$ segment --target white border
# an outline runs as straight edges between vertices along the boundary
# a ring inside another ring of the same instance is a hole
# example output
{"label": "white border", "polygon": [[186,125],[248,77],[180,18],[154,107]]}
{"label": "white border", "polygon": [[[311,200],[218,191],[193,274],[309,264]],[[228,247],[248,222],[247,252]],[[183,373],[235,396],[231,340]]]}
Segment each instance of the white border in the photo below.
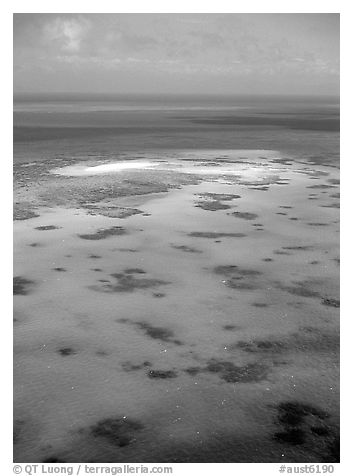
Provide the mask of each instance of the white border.
{"label": "white border", "polygon": [[[59,13],[203,13],[341,13],[341,123],[342,207],[342,273],[341,278],[342,302],[341,314],[342,318],[342,379],[341,383],[342,399],[342,436],[341,465],[335,465],[335,474],[350,474],[349,467],[351,448],[350,440],[352,436],[350,423],[351,415],[349,404],[352,400],[350,380],[352,376],[349,349],[352,332],[352,313],[348,309],[348,297],[352,292],[349,272],[352,264],[350,225],[352,218],[349,205],[351,184],[353,173],[353,158],[349,141],[352,121],[352,51],[353,10],[349,1],[300,0],[294,1],[252,1],[240,2],[217,0],[217,2],[184,0],[176,2],[137,0],[114,1],[110,0],[90,1],[57,0],[25,1],[2,2],[0,19],[1,77],[1,134],[4,145],[1,156],[1,190],[2,228],[2,240],[1,307],[2,345],[0,346],[2,367],[2,384],[1,453],[0,467],[3,475],[12,474],[12,437],[10,433],[12,428],[12,371],[11,367],[12,345],[12,235],[9,231],[12,227],[12,188],[11,184],[12,170],[12,16],[13,12],[34,13],[46,12]],[[278,473],[279,464],[184,464],[174,466],[174,475],[222,472],[223,474],[242,475],[254,474],[271,475]]]}
{"label": "white border", "polygon": [[23,0],[17,0],[12,2],[8,2],[9,11],[13,12],[32,13],[36,12],[71,13],[161,13],[248,13],[335,13],[347,9],[345,8],[346,2],[339,0],[335,1],[321,0],[299,0],[295,1],[291,0],[284,1],[274,0],[260,1],[248,0],[245,2],[239,2],[228,0],[217,0],[217,3],[208,1],[192,0],[188,1],[184,0],[169,2],[152,0],[148,1],[138,0],[123,1],[101,0],[99,2],[79,0],[51,0],[50,2],[42,0],[27,1]]}

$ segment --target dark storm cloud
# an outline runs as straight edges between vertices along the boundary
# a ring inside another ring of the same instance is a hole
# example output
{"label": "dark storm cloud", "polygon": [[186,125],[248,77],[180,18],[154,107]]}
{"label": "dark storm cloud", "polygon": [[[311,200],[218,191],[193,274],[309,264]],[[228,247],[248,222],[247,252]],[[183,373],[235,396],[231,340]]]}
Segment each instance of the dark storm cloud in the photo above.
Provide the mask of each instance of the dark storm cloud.
{"label": "dark storm cloud", "polygon": [[15,90],[44,91],[77,91],[81,90],[97,92],[180,92],[253,93],[337,93],[339,81],[339,16],[332,14],[14,14],[14,78]]}

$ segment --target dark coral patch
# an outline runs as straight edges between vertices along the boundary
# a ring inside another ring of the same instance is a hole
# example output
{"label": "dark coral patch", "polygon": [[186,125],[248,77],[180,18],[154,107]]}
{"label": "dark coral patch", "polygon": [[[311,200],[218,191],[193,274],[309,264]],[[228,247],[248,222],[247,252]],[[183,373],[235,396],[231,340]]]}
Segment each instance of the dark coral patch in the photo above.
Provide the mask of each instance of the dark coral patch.
{"label": "dark coral patch", "polygon": [[113,218],[125,219],[126,218],[134,215],[143,213],[141,210],[133,208],[128,208],[113,206],[97,206],[87,205],[84,207],[89,209],[88,213],[91,215],[101,215]]}
{"label": "dark coral patch", "polygon": [[223,281],[223,284],[232,289],[241,290],[253,290],[258,288],[254,283],[248,282],[243,282],[238,280],[242,278],[233,278]]}
{"label": "dark coral patch", "polygon": [[244,290],[251,290],[255,289],[259,287],[259,283],[257,281],[258,276],[262,275],[262,272],[253,269],[241,268],[236,265],[219,265],[214,268],[214,272],[217,274],[220,274],[226,277],[228,279],[222,280],[223,284],[233,289]]}
{"label": "dark coral patch", "polygon": [[36,283],[35,282],[26,278],[19,276],[15,276],[13,279],[13,294],[16,295],[28,295],[31,291],[32,286]]}
{"label": "dark coral patch", "polygon": [[157,279],[149,278],[135,278],[134,276],[127,274],[116,273],[111,275],[116,278],[117,282],[116,284],[111,286],[111,290],[114,292],[132,292],[137,289],[146,289],[158,286],[163,285],[169,284],[169,282]]}
{"label": "dark coral patch", "polygon": [[287,292],[297,296],[306,297],[320,297],[320,293],[312,288],[313,283],[312,282],[308,280],[303,280],[305,281],[298,281],[293,284],[295,285],[284,285],[281,283],[279,284],[279,288]]}
{"label": "dark coral patch", "polygon": [[199,194],[200,197],[203,197],[208,199],[224,201],[230,201],[232,200],[241,198],[241,196],[236,194],[230,194],[212,193],[208,193],[210,192],[206,193]]}
{"label": "dark coral patch", "polygon": [[178,345],[182,345],[182,341],[175,339],[173,331],[167,328],[153,325],[147,322],[143,321],[136,322],[130,320],[126,318],[120,318],[115,321],[123,324],[129,324],[135,326],[144,331],[147,336],[153,339],[159,340],[164,342],[171,343]]}
{"label": "dark coral patch", "polygon": [[322,302],[323,305],[331,307],[339,308],[340,306],[340,301],[338,299],[330,298],[323,298],[321,302]]}
{"label": "dark coral patch", "polygon": [[90,234],[81,234],[77,235],[82,239],[89,240],[99,240],[104,239],[111,236],[118,236],[126,234],[127,232],[125,228],[119,226],[115,226],[110,228],[104,229],[103,228],[98,230],[94,233]]}
{"label": "dark coral patch", "polygon": [[306,187],[306,188],[311,189],[326,189],[335,188],[335,185],[319,184],[318,185],[314,185]]}
{"label": "dark coral patch", "polygon": [[328,353],[336,353],[339,348],[339,335],[336,333],[326,333],[314,328],[307,327],[305,328],[301,328],[299,332],[292,333],[284,336],[265,339],[255,339],[247,341],[240,341],[228,347],[230,350],[239,348],[244,351],[252,353],[271,354],[276,354],[288,352],[305,352]]}
{"label": "dark coral patch", "polygon": [[272,159],[271,162],[274,163],[278,163],[284,165],[292,165],[293,162],[289,159],[285,158],[275,158],[277,159]]}
{"label": "dark coral patch", "polygon": [[122,363],[122,367],[124,371],[129,372],[140,370],[146,367],[150,367],[152,365],[151,362],[147,361],[145,361],[139,364],[134,364],[130,362],[126,362]]}
{"label": "dark coral patch", "polygon": [[136,325],[145,332],[145,334],[153,339],[160,340],[164,342],[172,343],[178,345],[182,345],[181,341],[174,338],[174,333],[169,329],[162,327],[154,326],[146,322],[137,322]]}
{"label": "dark coral patch", "polygon": [[242,233],[232,233],[212,232],[192,232],[188,234],[188,236],[200,238],[208,238],[213,239],[225,237],[234,238],[241,238],[246,236],[246,234]]}
{"label": "dark coral patch", "polygon": [[65,461],[55,456],[51,456],[43,460],[42,463],[58,463],[56,464],[66,463]]}
{"label": "dark coral patch", "polygon": [[301,445],[310,440],[312,444],[314,439],[319,438],[327,445],[331,447],[335,433],[334,428],[329,425],[326,421],[330,416],[327,412],[315,406],[295,401],[286,401],[279,404],[277,408],[278,413],[276,422],[282,429],[282,431],[276,432],[273,437],[277,442],[292,445]]}
{"label": "dark coral patch", "polygon": [[283,402],[278,405],[278,418],[279,422],[285,425],[293,426],[297,426],[303,423],[306,417],[313,416],[317,417],[321,420],[324,420],[329,417],[329,414],[319,408],[315,407],[311,405],[299,402],[293,401],[286,401],[288,402]]}
{"label": "dark coral patch", "polygon": [[177,372],[176,372],[172,370],[149,370],[149,372],[147,374],[149,378],[154,379],[168,379],[175,378],[178,376]]}
{"label": "dark coral patch", "polygon": [[195,367],[191,367],[184,369],[185,372],[192,376],[194,376],[203,371],[204,369],[202,367],[198,367],[194,366]]}
{"label": "dark coral patch", "polygon": [[73,348],[69,347],[63,347],[65,348],[61,348],[57,351],[61,356],[65,357],[66,356],[76,355],[78,353]]}
{"label": "dark coral patch", "polygon": [[202,251],[197,249],[196,248],[184,245],[170,245],[175,249],[180,250],[185,252],[196,253],[202,253]]}
{"label": "dark coral patch", "polygon": [[330,204],[324,205],[320,206],[322,207],[325,208],[334,208],[338,209],[340,208],[340,204],[337,202],[335,202]]}
{"label": "dark coral patch", "polygon": [[133,268],[124,271],[123,273],[114,273],[110,275],[116,279],[116,283],[106,283],[101,287],[91,286],[91,289],[104,292],[133,292],[136,290],[147,289],[169,284],[169,282],[163,280],[152,278],[140,278],[135,276],[135,274],[145,274],[144,271],[137,268]]}
{"label": "dark coral patch", "polygon": [[13,220],[27,220],[33,218],[39,217],[40,215],[35,212],[34,211],[27,208],[28,207],[23,207],[17,204],[14,204],[13,215]]}
{"label": "dark coral patch", "polygon": [[251,190],[262,191],[267,191],[269,190],[269,186],[267,185],[255,185],[252,187],[247,187]]}
{"label": "dark coral patch", "polygon": [[18,444],[21,438],[21,434],[26,423],[25,421],[21,419],[16,419],[18,420],[14,420],[13,425],[13,443],[14,445]]}
{"label": "dark coral patch", "polygon": [[340,441],[339,437],[337,437],[329,444],[328,449],[328,458],[326,455],[325,460],[325,462],[330,462],[339,463],[340,461]]}
{"label": "dark coral patch", "polygon": [[318,227],[327,226],[329,225],[329,223],[317,222],[308,222],[307,225],[310,226]]}
{"label": "dark coral patch", "polygon": [[330,432],[328,427],[326,426],[312,426],[310,430],[311,430],[311,432],[319,436],[325,436],[329,435]]}
{"label": "dark coral patch", "polygon": [[306,435],[304,431],[302,429],[298,428],[290,428],[286,430],[281,432],[276,432],[274,435],[274,439],[279,442],[294,445],[300,445],[306,442]]}
{"label": "dark coral patch", "polygon": [[239,341],[236,346],[247,352],[264,352],[279,353],[286,349],[287,346],[284,342],[272,340],[254,340],[250,341]]}
{"label": "dark coral patch", "polygon": [[118,417],[116,418],[109,418],[100,421],[90,428],[92,436],[96,438],[103,438],[111,444],[120,447],[124,447],[131,444],[136,441],[136,433],[142,430],[144,427],[139,421],[125,417]]}
{"label": "dark coral patch", "polygon": [[237,366],[229,361],[224,361],[215,359],[211,359],[208,363],[206,369],[207,372],[214,373],[218,374],[222,380],[224,380],[229,383],[245,383],[256,382],[261,381],[266,379],[268,371],[267,367],[261,363],[252,363],[242,366]]}
{"label": "dark coral patch", "polygon": [[231,324],[228,324],[223,326],[223,329],[228,331],[239,330],[240,328],[239,326]]}
{"label": "dark coral patch", "polygon": [[258,217],[258,215],[254,213],[246,212],[234,212],[228,215],[230,215],[234,216],[234,217],[243,219],[248,220],[252,220]]}
{"label": "dark coral patch", "polygon": [[313,246],[309,245],[294,245],[290,246],[285,246],[281,248],[285,250],[302,251],[308,251],[313,249]]}
{"label": "dark coral patch", "polygon": [[45,231],[51,230],[60,229],[61,227],[53,225],[47,225],[45,226],[41,226],[35,227],[36,230]]}
{"label": "dark coral patch", "polygon": [[156,298],[162,298],[166,296],[166,295],[165,293],[161,293],[155,292],[157,293],[153,293],[153,297]]}
{"label": "dark coral patch", "polygon": [[190,367],[183,370],[191,376],[194,376],[200,373],[206,373],[217,374],[220,378],[228,383],[250,383],[257,382],[267,379],[268,367],[260,362],[251,363],[241,366],[236,366],[233,362],[215,359],[210,359],[205,367]]}
{"label": "dark coral patch", "polygon": [[263,273],[257,270],[256,270],[244,268],[240,268],[239,266],[235,265],[219,265],[214,268],[214,272],[217,274],[222,274],[228,276],[233,276],[234,274],[242,276],[249,276],[253,277],[255,276],[259,276]]}
{"label": "dark coral patch", "polygon": [[231,208],[230,206],[221,202],[217,200],[212,200],[214,201],[209,201],[197,202],[196,206],[194,207],[201,208],[204,210],[211,211],[215,211],[227,209]]}
{"label": "dark coral patch", "polygon": [[128,268],[123,271],[127,274],[146,274],[146,273],[143,269],[139,268]]}

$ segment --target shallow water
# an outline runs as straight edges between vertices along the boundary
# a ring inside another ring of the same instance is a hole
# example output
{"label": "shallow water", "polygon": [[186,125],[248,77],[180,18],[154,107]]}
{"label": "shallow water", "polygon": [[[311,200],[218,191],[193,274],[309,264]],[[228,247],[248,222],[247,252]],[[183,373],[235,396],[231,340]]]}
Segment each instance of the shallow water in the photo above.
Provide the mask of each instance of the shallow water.
{"label": "shallow water", "polygon": [[[339,318],[338,209],[329,205],[338,201],[312,185],[332,185],[331,193],[339,192],[337,168],[283,160],[277,151],[221,150],[147,154],[142,162],[131,160],[129,174],[114,162],[94,160],[52,169],[48,184],[59,184],[62,195],[76,187],[82,195],[95,178],[85,174],[100,170],[98,186],[115,178],[133,184],[151,181],[146,165],[170,185],[178,173],[188,178],[164,192],[116,199],[120,207],[136,207],[143,212],[119,219],[99,213],[108,203],[101,201],[95,204],[95,214],[88,214],[86,206],[46,206],[34,198],[39,216],[15,222],[15,275],[30,282],[18,281],[27,291],[15,295],[15,418],[18,427],[14,461],[42,461],[54,457],[62,461],[120,462],[207,461],[215,462],[334,461],[332,454],[338,432],[338,322]],[[284,421],[283,406],[290,402],[295,422]],[[111,233],[113,227],[121,227],[125,232]],[[207,206],[210,201],[230,206]],[[318,200],[308,200],[316,192]]]}

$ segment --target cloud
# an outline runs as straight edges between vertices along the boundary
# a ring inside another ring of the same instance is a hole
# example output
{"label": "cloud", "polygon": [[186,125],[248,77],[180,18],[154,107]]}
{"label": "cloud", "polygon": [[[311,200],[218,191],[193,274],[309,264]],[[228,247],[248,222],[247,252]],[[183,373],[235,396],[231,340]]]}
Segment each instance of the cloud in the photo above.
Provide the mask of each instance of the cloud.
{"label": "cloud", "polygon": [[[335,15],[319,14],[168,14],[16,14],[14,18],[14,82],[24,88],[36,88],[39,75],[43,85],[47,80],[48,88],[77,88],[80,80],[88,85],[96,78],[100,84],[130,90],[130,77],[134,77],[134,84],[141,84],[141,88],[150,88],[153,93],[161,84],[164,89],[172,91],[174,87],[182,88],[182,80],[187,83],[204,84],[212,91],[212,85],[218,89],[223,81],[235,88],[241,83],[252,84],[261,92],[262,84],[271,84],[275,91],[279,88],[291,90],[291,78],[295,78],[297,87],[306,91],[317,83],[331,91],[339,86],[339,24]],[[48,75],[47,71],[58,72],[57,79],[54,74]],[[124,74],[129,80],[124,83]]]}
{"label": "cloud", "polygon": [[77,19],[75,18],[70,19],[58,17],[44,26],[44,32],[45,40],[56,43],[61,50],[75,53],[80,50],[82,40],[86,35],[90,27],[90,21],[86,18],[81,18]]}

